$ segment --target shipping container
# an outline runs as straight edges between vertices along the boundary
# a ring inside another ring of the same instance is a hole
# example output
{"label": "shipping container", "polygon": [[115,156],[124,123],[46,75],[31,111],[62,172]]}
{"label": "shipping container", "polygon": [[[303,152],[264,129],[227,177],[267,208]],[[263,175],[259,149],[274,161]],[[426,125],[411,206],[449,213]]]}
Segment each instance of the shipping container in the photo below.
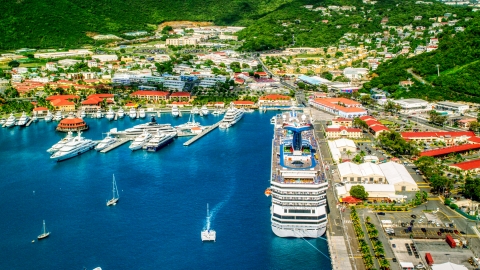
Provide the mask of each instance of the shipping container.
{"label": "shipping container", "polygon": [[434,262],[432,257],[430,253],[426,253],[425,256],[426,263],[431,266],[433,263]]}
{"label": "shipping container", "polygon": [[451,235],[446,235],[446,241],[449,245],[451,248],[455,248],[456,247],[456,243],[455,242]]}

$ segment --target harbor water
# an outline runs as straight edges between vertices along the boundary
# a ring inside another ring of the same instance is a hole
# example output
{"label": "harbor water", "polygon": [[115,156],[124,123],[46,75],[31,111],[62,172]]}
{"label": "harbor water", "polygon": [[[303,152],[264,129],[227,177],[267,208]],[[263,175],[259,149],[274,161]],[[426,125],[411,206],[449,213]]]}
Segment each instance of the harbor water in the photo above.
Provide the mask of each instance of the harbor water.
{"label": "harbor water", "polygon": [[[99,266],[104,270],[117,269],[331,269],[327,245],[325,239],[287,239],[275,237],[270,228],[270,211],[271,199],[264,196],[264,191],[269,185],[271,142],[273,132],[270,118],[278,112],[248,113],[235,125],[227,130],[216,129],[188,147],[182,145],[189,137],[178,138],[157,152],[130,151],[127,143],[103,155],[93,150],[74,158],[58,163],[51,161],[46,150],[66,135],[55,131],[57,123],[40,121],[27,127],[0,128],[0,231],[4,232],[0,245],[0,269],[92,269]],[[148,118],[133,120],[126,117],[115,121],[85,118],[90,129],[82,134],[89,139],[100,140],[110,128],[121,130],[148,121]],[[207,202],[211,212],[211,227],[218,234],[216,243],[201,243],[200,232],[205,227]],[[114,173],[120,198],[116,206],[106,207],[106,201],[112,197],[112,177]],[[187,113],[180,118],[173,118],[167,113],[156,119],[160,123],[182,124],[188,120]],[[224,116],[195,117],[202,125],[212,125]],[[47,231],[52,232],[48,238],[40,241],[36,239],[42,229],[42,220],[46,221]]]}

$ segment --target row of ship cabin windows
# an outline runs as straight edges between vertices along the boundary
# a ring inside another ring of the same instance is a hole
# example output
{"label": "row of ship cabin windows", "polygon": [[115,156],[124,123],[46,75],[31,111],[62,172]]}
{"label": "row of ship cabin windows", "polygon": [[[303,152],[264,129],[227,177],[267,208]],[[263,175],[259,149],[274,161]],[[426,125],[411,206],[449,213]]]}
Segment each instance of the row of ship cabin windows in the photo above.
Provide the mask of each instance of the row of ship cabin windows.
{"label": "row of ship cabin windows", "polygon": [[274,213],[274,217],[282,219],[288,219],[305,220],[319,220],[327,218],[325,214],[318,216],[285,216],[279,215]]}
{"label": "row of ship cabin windows", "polygon": [[288,213],[286,212],[291,213],[315,213],[315,210],[304,209],[300,210],[294,209],[284,209],[284,213]]}
{"label": "row of ship cabin windows", "polygon": [[[370,179],[365,178],[364,181],[370,180],[368,181],[372,182],[375,181],[373,177],[368,178]],[[357,182],[361,182],[362,181],[362,177],[357,177]],[[350,181],[353,182],[355,181],[355,177],[350,177]],[[343,181],[345,182],[349,180],[348,179],[347,177],[343,177]],[[383,178],[378,178],[378,181],[381,182],[383,181]]]}

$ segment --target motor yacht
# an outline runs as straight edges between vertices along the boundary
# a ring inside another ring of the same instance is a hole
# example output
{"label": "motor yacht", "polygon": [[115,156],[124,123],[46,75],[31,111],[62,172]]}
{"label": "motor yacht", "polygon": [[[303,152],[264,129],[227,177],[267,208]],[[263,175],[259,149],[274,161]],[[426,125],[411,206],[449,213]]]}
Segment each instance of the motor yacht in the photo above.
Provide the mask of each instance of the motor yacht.
{"label": "motor yacht", "polygon": [[219,125],[220,128],[224,129],[228,128],[232,126],[237,122],[243,117],[244,111],[243,109],[238,109],[231,104],[224,117],[222,121]]}
{"label": "motor yacht", "polygon": [[179,109],[177,105],[173,105],[172,107],[172,111],[171,112],[173,117],[178,117],[180,114]]}
{"label": "motor yacht", "polygon": [[44,119],[47,123],[48,122],[52,121],[53,117],[53,114],[48,110],[46,115]]}
{"label": "motor yacht", "polygon": [[76,137],[74,137],[72,132],[70,131],[69,130],[66,137],[62,139],[46,151],[51,154],[52,154],[56,152],[62,148],[67,143],[73,140]]}
{"label": "motor yacht", "polygon": [[80,115],[81,118],[85,118],[86,116],[86,114],[84,110],[82,110],[80,114]]}
{"label": "motor yacht", "polygon": [[135,109],[136,108],[131,108],[129,112],[129,117],[133,119],[135,119],[137,117],[137,113]]}
{"label": "motor yacht", "polygon": [[153,115],[150,122],[137,125],[131,128],[129,128],[123,131],[118,131],[115,129],[110,130],[110,134],[117,136],[123,137],[124,136],[137,136],[142,134],[145,130],[150,133],[153,133],[160,129],[160,131],[165,132],[176,132],[176,129],[171,126],[171,124],[163,124],[157,123],[155,118]]}
{"label": "motor yacht", "polygon": [[110,121],[114,119],[115,115],[115,113],[112,108],[113,107],[110,107],[108,112],[107,112],[105,116],[109,121],[110,119]]}
{"label": "motor yacht", "polygon": [[192,109],[191,113],[194,114],[199,114],[200,112],[200,111],[197,106],[194,106]]}
{"label": "motor yacht", "polygon": [[11,127],[15,125],[16,121],[16,119],[14,115],[13,114],[12,112],[9,117],[7,119],[5,123],[5,127]]}
{"label": "motor yacht", "polygon": [[209,111],[206,105],[203,105],[201,108],[201,113],[205,116],[209,114]]}
{"label": "motor yacht", "polygon": [[58,121],[62,120],[63,116],[62,117],[62,113],[61,111],[57,111],[54,117],[53,118],[54,121]]}
{"label": "motor yacht", "polygon": [[107,133],[107,135],[104,139],[99,142],[95,148],[95,150],[100,151],[108,147],[113,144],[117,141],[117,138],[110,136],[110,133]]}
{"label": "motor yacht", "polygon": [[77,136],[71,141],[67,143],[50,157],[52,160],[59,161],[65,160],[79,155],[90,150],[94,148],[97,143],[97,142],[93,141],[89,139],[86,139],[81,136],[81,132],[79,131]]}
{"label": "motor yacht", "polygon": [[102,118],[103,117],[103,113],[102,113],[101,109],[98,109],[95,114],[95,117],[98,118]]}
{"label": "motor yacht", "polygon": [[170,132],[164,133],[159,130],[157,132],[148,143],[146,143],[144,147],[147,151],[154,152],[173,141],[173,140],[177,134],[178,133]]}
{"label": "motor yacht", "polygon": [[146,116],[145,110],[144,109],[140,109],[139,112],[139,118],[145,118]]}
{"label": "motor yacht", "polygon": [[131,149],[133,151],[140,149],[152,138],[152,135],[145,130],[144,131],[142,134],[135,138],[135,139],[129,147],[129,149]]}
{"label": "motor yacht", "polygon": [[125,114],[125,113],[123,109],[124,108],[119,108],[119,111],[118,109],[117,114],[119,118],[123,118]]}
{"label": "motor yacht", "polygon": [[21,116],[17,122],[16,125],[19,126],[25,126],[27,124],[30,119],[28,115],[24,112],[23,112]]}

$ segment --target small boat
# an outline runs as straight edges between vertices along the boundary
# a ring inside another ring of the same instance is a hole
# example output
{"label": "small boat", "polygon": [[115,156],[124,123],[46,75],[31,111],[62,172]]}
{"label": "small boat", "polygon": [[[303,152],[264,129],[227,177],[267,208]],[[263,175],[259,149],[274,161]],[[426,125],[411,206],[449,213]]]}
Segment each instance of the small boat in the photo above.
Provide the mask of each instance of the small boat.
{"label": "small boat", "polygon": [[5,123],[5,127],[11,127],[15,125],[16,121],[16,119],[14,115],[13,114],[12,112],[9,117],[7,119]]}
{"label": "small boat", "polygon": [[178,117],[180,112],[179,111],[178,107],[177,105],[173,105],[172,107],[172,111],[171,112],[173,117]]}
{"label": "small boat", "polygon": [[194,114],[199,114],[200,111],[197,106],[194,106],[192,109],[191,113]]}
{"label": "small boat", "polygon": [[63,116],[62,117],[62,113],[61,111],[57,111],[54,117],[53,118],[54,121],[58,121],[62,120]]}
{"label": "small boat", "polygon": [[81,119],[82,118],[85,118],[86,116],[86,115],[85,111],[82,110],[80,114]]}
{"label": "small boat", "polygon": [[27,116],[25,112],[23,112],[21,116],[17,122],[16,125],[19,126],[25,126],[27,124],[30,119],[28,115]]}
{"label": "small boat", "polygon": [[102,118],[103,116],[101,109],[98,109],[95,115],[96,118]]}
{"label": "small boat", "polygon": [[139,118],[145,118],[146,116],[145,110],[144,109],[140,109],[139,112]]}
{"label": "small boat", "polygon": [[214,110],[212,113],[212,115],[218,116],[219,114],[220,116],[220,112],[218,110]]}
{"label": "small boat", "polygon": [[265,195],[268,197],[272,194],[272,190],[269,188],[268,187],[265,191]]}
{"label": "small boat", "polygon": [[115,179],[114,175],[113,174],[112,189],[112,199],[108,200],[106,205],[109,206],[114,205],[118,202],[119,198],[118,190]]}
{"label": "small boat", "polygon": [[201,113],[205,116],[209,114],[209,111],[206,105],[203,105],[201,108]]}
{"label": "small boat", "polygon": [[129,112],[129,117],[133,119],[135,119],[137,117],[137,113],[135,109],[136,108],[131,108]]}
{"label": "small boat", "polygon": [[38,235],[37,239],[40,240],[46,238],[50,235],[50,232],[47,232],[46,229],[45,220],[43,220],[43,233],[39,235]]}
{"label": "small boat", "polygon": [[202,241],[216,241],[216,233],[215,231],[210,229],[210,218],[208,204],[207,205],[207,218],[206,227],[201,233],[201,237]]}
{"label": "small boat", "polygon": [[118,109],[117,114],[119,118],[123,118],[125,114],[125,113],[123,109],[124,108],[119,108],[119,111]]}
{"label": "small boat", "polygon": [[248,113],[252,113],[255,111],[252,109],[246,109],[245,112]]}
{"label": "small boat", "polygon": [[108,112],[106,113],[105,117],[109,120],[111,121],[112,120],[115,118],[115,113],[112,108],[113,107],[110,107]]}
{"label": "small boat", "polygon": [[129,147],[129,149],[131,149],[133,151],[140,149],[151,139],[152,135],[145,130],[144,131],[141,135],[140,135],[133,141]]}
{"label": "small boat", "polygon": [[47,114],[44,119],[45,119],[46,122],[48,122],[52,121],[53,117],[52,113],[51,113],[48,109]]}
{"label": "small boat", "polygon": [[104,139],[99,142],[95,148],[95,150],[100,151],[115,143],[118,140],[114,137],[111,137],[109,132],[107,135]]}

